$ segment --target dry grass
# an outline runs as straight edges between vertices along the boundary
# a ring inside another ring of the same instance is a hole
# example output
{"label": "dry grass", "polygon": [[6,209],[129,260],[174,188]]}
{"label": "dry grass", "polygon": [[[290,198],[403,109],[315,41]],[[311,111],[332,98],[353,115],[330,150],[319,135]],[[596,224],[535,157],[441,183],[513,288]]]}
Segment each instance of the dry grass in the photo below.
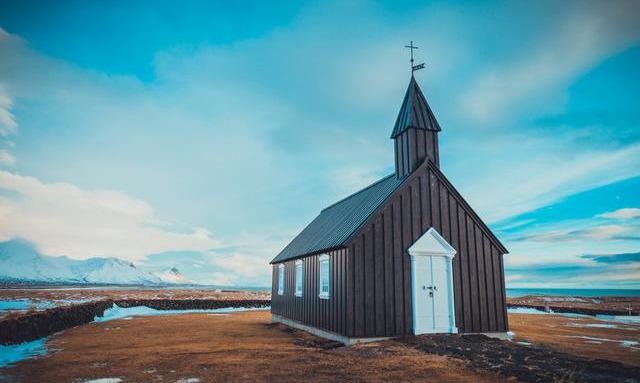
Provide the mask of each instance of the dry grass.
{"label": "dry grass", "polygon": [[[559,351],[594,359],[602,359],[621,362],[633,366],[640,366],[640,344],[631,347],[622,345],[620,341],[625,340],[640,342],[640,324],[618,324],[585,317],[573,318],[557,315],[517,314],[509,314],[509,322],[510,328],[515,334],[514,341],[525,341],[533,343],[543,344]],[[591,327],[590,326],[613,325],[617,328]]]}
{"label": "dry grass", "polygon": [[127,382],[177,381],[182,378],[199,378],[201,382],[239,381],[252,383],[277,381],[292,382],[360,381],[375,382],[499,382],[505,380],[491,373],[474,371],[464,362],[447,357],[427,354],[399,344],[369,344],[351,347],[322,349],[323,342],[312,342],[307,334],[295,331],[284,331],[280,327],[269,323],[269,312],[248,312],[229,315],[188,314],[175,316],[144,317],[101,323],[95,323],[65,331],[62,335],[54,337],[48,344],[49,348],[60,350],[46,357],[23,362],[9,371],[23,382],[73,382],[91,378],[120,377]]}

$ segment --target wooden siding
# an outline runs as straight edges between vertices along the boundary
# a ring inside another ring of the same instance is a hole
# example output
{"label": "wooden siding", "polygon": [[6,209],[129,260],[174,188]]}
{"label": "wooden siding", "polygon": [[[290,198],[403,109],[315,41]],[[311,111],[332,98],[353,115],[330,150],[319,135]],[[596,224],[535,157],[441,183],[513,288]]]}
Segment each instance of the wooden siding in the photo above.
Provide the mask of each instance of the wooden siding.
{"label": "wooden siding", "polygon": [[428,130],[410,128],[401,133],[394,141],[396,172],[397,175],[402,176],[409,174],[424,162],[428,158],[439,167],[438,138],[437,132]]}
{"label": "wooden siding", "polygon": [[302,258],[305,272],[304,297],[294,297],[294,274],[295,260],[285,261],[285,291],[283,296],[277,296],[278,264],[273,264],[272,312],[309,325],[351,337],[372,337],[412,334],[412,301],[410,259],[406,250],[432,226],[458,251],[453,262],[454,295],[456,324],[460,332],[503,332],[508,330],[504,288],[503,255],[506,251],[475,213],[431,161],[424,161],[347,242],[345,248],[329,252],[331,261],[331,298],[327,300],[318,298],[318,254]]}
{"label": "wooden siding", "polygon": [[278,270],[279,264],[273,264],[271,312],[318,328],[341,334],[346,334],[347,314],[347,304],[346,287],[348,280],[346,273],[347,267],[347,249],[339,249],[327,253],[330,260],[330,299],[319,299],[319,272],[318,255],[313,255],[302,258],[304,275],[303,282],[303,297],[295,296],[295,259],[283,262],[285,270],[285,287],[283,295],[278,295]]}
{"label": "wooden siding", "polygon": [[411,334],[413,329],[412,316],[412,297],[408,248],[432,226],[458,251],[453,262],[454,296],[456,324],[460,332],[503,332],[508,330],[506,313],[502,259],[503,249],[498,247],[495,238],[435,166],[427,161],[414,172],[405,182],[350,240],[347,244],[350,251],[354,256],[354,262],[347,264],[347,274],[355,276],[347,287],[348,307],[355,315],[347,316],[346,335],[352,337],[372,337]]}

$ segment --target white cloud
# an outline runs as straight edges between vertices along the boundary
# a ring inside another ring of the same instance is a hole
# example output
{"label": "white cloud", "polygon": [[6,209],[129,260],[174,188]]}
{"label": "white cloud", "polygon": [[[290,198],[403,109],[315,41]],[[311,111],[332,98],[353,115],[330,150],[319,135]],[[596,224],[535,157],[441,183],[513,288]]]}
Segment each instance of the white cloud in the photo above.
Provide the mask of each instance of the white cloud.
{"label": "white cloud", "polygon": [[639,2],[634,1],[622,1],[613,6],[607,3],[592,3],[584,7],[575,7],[566,16],[557,18],[555,27],[551,30],[541,32],[542,38],[538,40],[533,48],[525,45],[519,51],[515,59],[507,60],[504,64],[489,69],[476,80],[462,100],[461,108],[477,121],[488,122],[503,120],[505,115],[512,113],[514,109],[523,110],[532,106],[532,98],[536,100],[550,91],[562,92],[571,81],[610,55],[635,44],[640,36],[640,25],[637,21],[637,16],[640,12]]}
{"label": "white cloud", "polygon": [[606,218],[615,219],[619,219],[623,220],[636,218],[640,217],[640,208],[623,208],[611,212],[607,212],[599,215],[599,217]]}
{"label": "white cloud", "polygon": [[242,277],[249,280],[264,276],[270,268],[268,261],[263,257],[251,255],[234,253],[235,254],[223,254],[212,252],[211,264],[223,269],[227,272]]}
{"label": "white cloud", "polygon": [[[11,110],[13,103],[13,101],[6,90],[4,85],[0,81],[0,136],[7,136],[16,132],[18,127],[15,117],[12,113]],[[3,33],[2,29],[0,29],[0,33]]]}
{"label": "white cloud", "polygon": [[545,231],[524,236],[523,239],[529,241],[549,242],[568,241],[575,241],[596,240],[600,241],[616,239],[625,234],[631,235],[637,230],[637,226],[607,225],[602,225],[576,230],[567,230],[557,231],[555,230]]}
{"label": "white cloud", "polygon": [[14,166],[16,162],[16,159],[14,155],[7,150],[5,149],[0,149],[0,165],[9,166]]}
{"label": "white cloud", "polygon": [[0,190],[8,191],[0,197],[0,239],[5,240],[15,237],[23,237],[35,243],[47,255],[66,255],[73,258],[82,259],[97,256],[115,256],[130,260],[140,260],[149,254],[175,250],[207,251],[222,245],[204,228],[195,228],[186,233],[177,233],[163,229],[163,223],[156,217],[152,208],[146,202],[131,197],[121,192],[106,190],[84,190],[73,185],[65,183],[45,183],[33,177],[23,176],[5,171],[0,171]]}

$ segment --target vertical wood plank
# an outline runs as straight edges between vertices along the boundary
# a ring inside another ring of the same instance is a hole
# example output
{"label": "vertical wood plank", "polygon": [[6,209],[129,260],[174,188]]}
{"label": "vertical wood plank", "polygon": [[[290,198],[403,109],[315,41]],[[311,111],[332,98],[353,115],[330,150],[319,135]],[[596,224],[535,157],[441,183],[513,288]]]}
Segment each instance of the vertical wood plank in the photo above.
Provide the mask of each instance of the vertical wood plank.
{"label": "vertical wood plank", "polygon": [[421,129],[417,129],[416,136],[416,146],[418,162],[420,164],[424,161],[426,156],[425,139],[425,131]]}
{"label": "vertical wood plank", "polygon": [[406,334],[412,331],[412,299],[410,259],[407,255],[407,250],[411,244],[413,239],[412,228],[412,215],[411,196],[410,189],[405,189],[401,195],[403,203],[402,212],[402,253],[401,253],[403,272],[403,288],[404,310],[404,333]]}
{"label": "vertical wood plank", "polygon": [[389,336],[394,334],[395,324],[394,280],[395,276],[393,268],[393,228],[392,224],[393,220],[392,213],[392,204],[388,204],[384,210],[384,237],[385,289],[385,335]]}
{"label": "vertical wood plank", "polygon": [[467,225],[467,235],[468,253],[470,279],[471,297],[470,295],[471,303],[471,320],[470,327],[472,332],[480,332],[480,313],[478,291],[479,288],[477,270],[477,260],[475,240],[475,226],[472,219],[467,215],[465,213],[465,217]]}
{"label": "vertical wood plank", "polygon": [[448,192],[444,184],[440,183],[439,188],[440,205],[441,227],[441,234],[450,244],[451,238],[449,216]]}
{"label": "vertical wood plank", "polygon": [[355,289],[355,273],[354,275],[355,246],[351,245],[349,249],[349,255],[346,259],[347,267],[347,307],[346,312],[347,332],[348,336],[352,337],[355,336],[355,305],[354,301]]}
{"label": "vertical wood plank", "polygon": [[402,203],[402,198],[400,196],[393,201],[393,241],[394,249],[393,253],[394,259],[394,285],[395,289],[394,293],[395,313],[395,330],[396,334],[404,334],[404,315],[403,278],[404,280],[402,257],[403,259],[402,236],[402,221],[401,217]]}
{"label": "vertical wood plank", "polygon": [[381,218],[376,221],[374,225],[374,254],[375,260],[374,271],[375,275],[374,279],[375,291],[375,304],[375,336],[383,336],[385,332],[385,286],[384,253],[384,215],[381,215]]}
{"label": "vertical wood plank", "polygon": [[455,248],[457,253],[452,261],[454,290],[454,309],[456,326],[460,328],[460,325],[463,321],[462,281],[461,272],[462,272],[461,265],[461,248],[460,243],[457,207],[454,199],[450,197],[449,202],[449,209],[448,209],[451,228],[451,245]]}
{"label": "vertical wood plank", "polygon": [[424,171],[420,176],[420,190],[421,210],[422,232],[426,232],[430,227],[430,210],[429,206],[430,202],[429,197],[429,179],[428,172]]}
{"label": "vertical wood plank", "polygon": [[412,227],[411,244],[420,237],[422,233],[422,216],[420,196],[420,178],[416,177],[412,182],[410,186],[411,200],[411,215]]}
{"label": "vertical wood plank", "polygon": [[495,287],[493,277],[493,267],[490,241],[487,236],[483,234],[483,249],[485,265],[487,300],[487,306],[489,326],[488,331],[493,332],[499,331],[497,324],[496,315],[497,311],[495,303],[494,295]]}
{"label": "vertical wood plank", "polygon": [[438,232],[442,232],[440,216],[439,186],[439,183],[434,173],[430,173],[430,195],[431,201],[430,206],[432,214],[431,215],[432,220],[431,224]]}
{"label": "vertical wood plank", "polygon": [[364,288],[365,336],[375,336],[375,288],[374,281],[375,277],[374,272],[375,261],[373,251],[373,231],[370,225],[364,232],[363,244],[364,264]]}
{"label": "vertical wood plank", "polygon": [[499,254],[500,267],[499,268],[501,276],[500,275],[500,280],[502,288],[500,289],[501,293],[501,299],[503,310],[502,315],[504,319],[504,326],[503,331],[508,331],[509,326],[508,323],[508,317],[506,309],[506,289],[504,273],[503,254]]}
{"label": "vertical wood plank", "polygon": [[363,248],[363,236],[359,236],[355,244],[355,335],[360,337],[365,335],[364,322],[364,283],[363,279],[364,275]]}
{"label": "vertical wood plank", "polygon": [[482,332],[488,332],[488,321],[487,302],[486,298],[487,294],[486,289],[486,279],[483,245],[483,241],[481,229],[476,225],[474,223],[475,231],[475,236],[476,252],[478,276],[478,284],[480,316],[480,328]]}

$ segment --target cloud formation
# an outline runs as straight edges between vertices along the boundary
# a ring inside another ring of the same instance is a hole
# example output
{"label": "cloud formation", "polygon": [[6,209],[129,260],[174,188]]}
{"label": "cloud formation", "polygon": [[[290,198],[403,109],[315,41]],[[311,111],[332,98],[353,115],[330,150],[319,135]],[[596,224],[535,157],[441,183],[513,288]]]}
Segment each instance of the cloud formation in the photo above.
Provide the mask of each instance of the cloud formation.
{"label": "cloud formation", "polygon": [[611,212],[607,212],[599,215],[600,217],[605,218],[625,220],[629,219],[640,218],[640,208],[623,208]]}
{"label": "cloud formation", "polygon": [[193,228],[185,232],[176,232],[168,229],[169,225],[156,217],[151,206],[141,200],[133,198],[121,192],[108,190],[84,190],[73,185],[65,183],[45,183],[33,177],[23,176],[5,171],[0,171],[0,240],[6,240],[17,237],[25,238],[37,244],[45,254],[64,255],[77,259],[86,259],[92,257],[119,257],[131,260],[141,260],[149,254],[172,250],[185,250],[208,251],[221,246],[221,242],[214,238],[205,228]]}

